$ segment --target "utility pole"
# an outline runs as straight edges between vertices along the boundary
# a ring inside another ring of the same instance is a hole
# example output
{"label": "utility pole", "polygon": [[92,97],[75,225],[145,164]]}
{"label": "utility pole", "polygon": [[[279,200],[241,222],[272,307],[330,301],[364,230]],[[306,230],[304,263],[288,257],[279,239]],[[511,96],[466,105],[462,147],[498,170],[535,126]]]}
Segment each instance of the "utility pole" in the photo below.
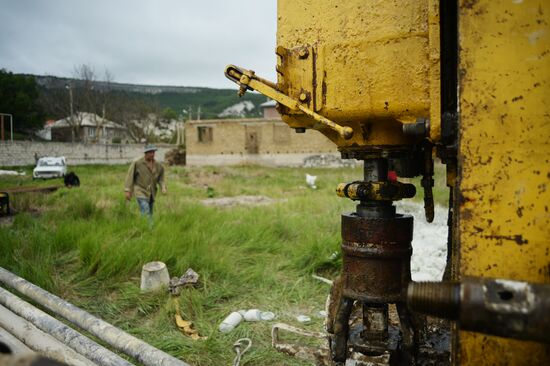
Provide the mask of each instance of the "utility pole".
{"label": "utility pole", "polygon": [[72,84],[70,81],[66,86],[66,87],[69,91],[70,101],[70,119],[71,131],[72,141],[74,144],[75,140],[75,129],[73,115],[73,99]]}
{"label": "utility pole", "polygon": [[200,121],[201,117],[201,105],[199,105],[198,108],[197,116],[197,120]]}

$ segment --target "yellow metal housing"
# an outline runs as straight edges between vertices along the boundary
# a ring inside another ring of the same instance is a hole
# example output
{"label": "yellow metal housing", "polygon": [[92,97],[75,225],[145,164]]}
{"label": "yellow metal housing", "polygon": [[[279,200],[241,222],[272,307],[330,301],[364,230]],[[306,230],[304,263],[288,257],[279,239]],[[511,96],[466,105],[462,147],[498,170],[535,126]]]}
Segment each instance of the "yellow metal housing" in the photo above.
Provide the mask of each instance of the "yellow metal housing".
{"label": "yellow metal housing", "polygon": [[[481,0],[475,1],[461,0],[459,4],[459,79],[460,127],[458,187],[458,207],[459,276],[477,276],[502,278],[550,284],[550,106],[550,2],[546,0]],[[458,345],[460,365],[550,365],[550,346],[464,332],[460,332]]]}
{"label": "yellow metal housing", "polygon": [[321,115],[339,124],[352,127],[355,132],[353,137],[347,140],[327,129],[317,125],[313,119],[296,110],[282,108],[283,120],[293,127],[318,128],[339,146],[362,146],[409,145],[415,141],[402,134],[402,124],[415,122],[417,118],[431,118],[432,138],[439,139],[439,25],[438,2],[425,0],[383,1],[348,1],[324,0],[308,1],[278,0],[277,66],[278,76],[277,89]]}

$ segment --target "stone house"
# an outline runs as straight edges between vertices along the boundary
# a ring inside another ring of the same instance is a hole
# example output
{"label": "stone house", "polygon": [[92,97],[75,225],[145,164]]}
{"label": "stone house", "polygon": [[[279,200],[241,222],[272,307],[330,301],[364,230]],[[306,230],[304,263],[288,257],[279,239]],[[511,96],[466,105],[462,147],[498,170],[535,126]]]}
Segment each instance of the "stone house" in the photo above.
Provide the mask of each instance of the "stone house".
{"label": "stone house", "polygon": [[[110,121],[92,113],[82,112],[78,112],[73,116],[74,124],[78,124],[78,136],[74,136],[74,141],[87,143],[91,142],[108,143],[112,143],[113,139],[121,141],[127,139],[127,128],[117,123]],[[57,121],[49,127],[51,130],[51,141],[68,142],[73,141],[73,136],[74,130],[70,122],[70,117],[65,118]]]}

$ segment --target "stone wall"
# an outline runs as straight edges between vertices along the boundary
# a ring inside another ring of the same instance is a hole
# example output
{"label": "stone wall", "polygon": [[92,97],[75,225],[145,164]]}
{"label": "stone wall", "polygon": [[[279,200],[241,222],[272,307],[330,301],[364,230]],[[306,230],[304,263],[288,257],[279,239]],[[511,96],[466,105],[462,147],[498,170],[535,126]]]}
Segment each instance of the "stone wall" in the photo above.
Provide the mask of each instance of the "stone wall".
{"label": "stone wall", "polygon": [[[0,143],[0,167],[35,165],[35,152],[38,157],[49,156],[65,156],[68,165],[105,164],[126,164],[138,157],[143,156],[143,144],[113,144],[109,145],[72,143],[15,141],[14,143],[8,142]],[[273,153],[261,152],[257,154],[249,154],[241,152],[218,154],[187,154],[187,164],[191,166],[200,166],[211,165],[216,166],[246,164],[253,164],[269,166],[302,166],[313,167],[336,166],[355,166],[355,160],[341,160],[338,153],[334,152],[321,154],[317,153],[312,150],[302,153]],[[171,145],[157,145],[158,149],[156,159],[163,162],[168,151],[175,147]],[[304,146],[304,150],[310,150]]]}
{"label": "stone wall", "polygon": [[[99,144],[66,143],[54,142],[44,142],[14,141],[13,143],[9,142],[0,142],[0,166],[7,167],[12,166],[35,165],[35,153],[37,157],[50,156],[65,156],[68,165],[103,164],[126,164],[138,157],[143,156],[143,144],[113,144],[109,145]],[[167,151],[174,147],[171,145],[162,144],[164,145],[156,145],[159,149],[156,154],[156,159],[162,162]]]}
{"label": "stone wall", "polygon": [[187,155],[186,159],[189,166],[220,166],[229,165],[252,164],[267,166],[283,166],[306,167],[354,167],[358,164],[356,160],[342,160],[339,153],[333,153],[317,155],[297,153],[293,154],[223,154],[201,155]]}

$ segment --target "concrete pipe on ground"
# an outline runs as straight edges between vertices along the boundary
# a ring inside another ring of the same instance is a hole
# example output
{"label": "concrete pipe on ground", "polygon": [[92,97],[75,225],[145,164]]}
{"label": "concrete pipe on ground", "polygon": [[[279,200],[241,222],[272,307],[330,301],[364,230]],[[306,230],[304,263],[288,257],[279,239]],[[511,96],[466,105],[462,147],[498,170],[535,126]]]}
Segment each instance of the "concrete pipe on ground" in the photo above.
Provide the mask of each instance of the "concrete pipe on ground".
{"label": "concrete pipe on ground", "polygon": [[0,326],[0,343],[2,343],[9,348],[11,354],[25,354],[34,353],[34,351],[27,346],[22,342],[6,330]]}
{"label": "concrete pipe on ground", "polygon": [[26,302],[2,288],[0,288],[0,303],[13,312],[30,322],[38,328],[70,347],[96,364],[104,366],[132,366],[132,364],[100,345],[49,315]]}
{"label": "concrete pipe on ground", "polygon": [[77,366],[96,366],[94,363],[51,336],[43,332],[26,320],[18,316],[0,304],[0,326],[6,330],[30,348],[43,355],[54,360],[68,365]]}
{"label": "concrete pipe on ground", "polygon": [[61,316],[81,328],[89,332],[103,341],[135,359],[146,366],[189,366],[188,364],[162,351],[108,323],[96,317],[66,301],[60,298],[0,267],[0,282],[18,291],[56,314]]}

